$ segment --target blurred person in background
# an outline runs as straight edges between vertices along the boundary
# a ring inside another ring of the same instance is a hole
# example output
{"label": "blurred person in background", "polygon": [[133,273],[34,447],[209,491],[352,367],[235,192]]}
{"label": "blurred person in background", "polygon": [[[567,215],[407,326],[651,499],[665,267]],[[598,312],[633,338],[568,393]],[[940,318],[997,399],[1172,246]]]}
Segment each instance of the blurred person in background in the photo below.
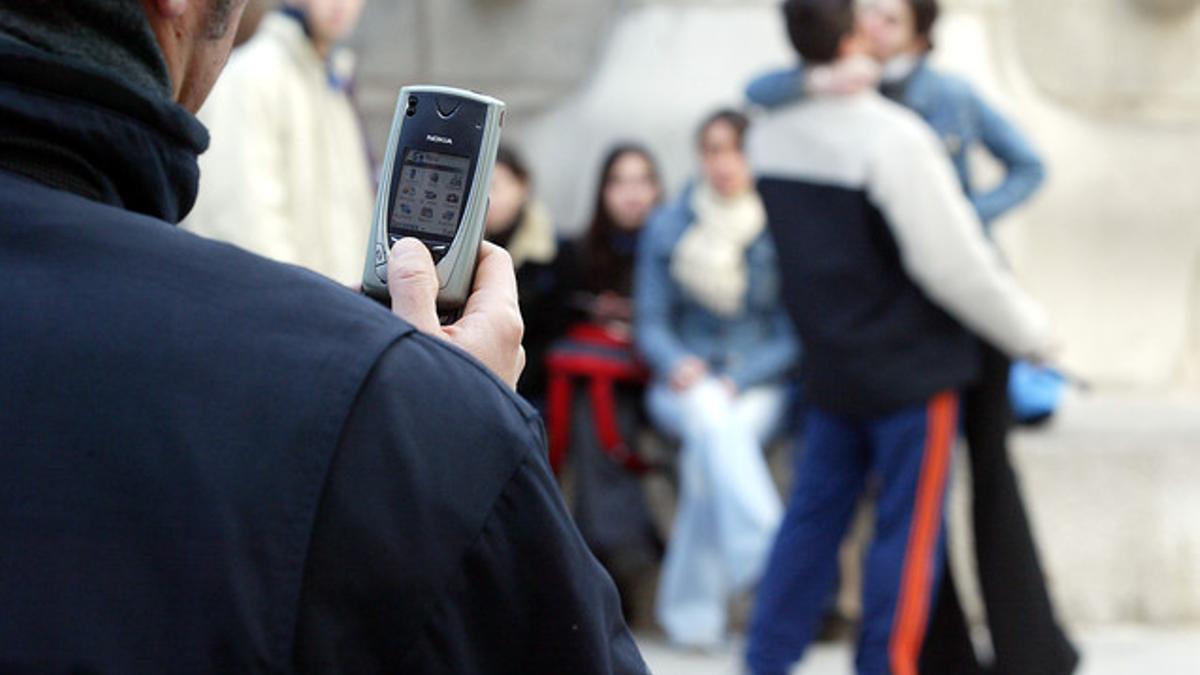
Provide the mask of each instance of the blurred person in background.
{"label": "blurred person in background", "polygon": [[734,593],[750,588],[760,576],[783,510],[763,454],[764,447],[779,428],[787,403],[786,378],[799,353],[789,319],[780,302],[774,247],[766,227],[766,215],[742,148],[749,121],[741,113],[723,109],[704,121],[697,136],[702,176],[673,203],[657,212],[648,225],[640,243],[635,288],[635,321],[637,344],[654,373],[646,404],[651,419],[660,430],[681,442],[679,504],[659,586],[657,616],[672,642],[683,647],[714,648],[726,640],[728,602]]}
{"label": "blurred person in background", "polygon": [[[832,66],[792,68],[763,75],[747,88],[751,102],[774,108],[807,95],[850,92],[876,86],[881,72],[880,93],[916,112],[935,131],[954,165],[960,183],[984,227],[1027,201],[1044,181],[1045,166],[1029,140],[1013,123],[993,108],[964,80],[938,71],[928,63],[940,4],[935,0],[867,0],[858,13],[868,55]],[[973,522],[978,574],[992,640],[996,673],[1016,675],[1064,675],[1076,669],[1079,655],[1055,616],[1006,442],[1013,418],[1009,397],[1010,359],[986,341],[981,346],[980,378],[963,392],[964,429],[971,457]],[[981,672],[948,564],[923,657],[923,672],[957,675]],[[968,154],[977,147],[986,151],[1003,167],[1004,178],[991,189],[981,189],[973,179]]]}
{"label": "blurred person in background", "polygon": [[366,0],[286,0],[281,9],[264,17],[254,37],[232,54],[226,71],[199,116],[213,132],[212,145],[201,159],[201,189],[195,210],[183,225],[188,229],[274,259],[303,266],[347,284],[360,282],[367,236],[371,220],[374,195],[366,143],[348,91],[353,69],[353,55],[336,45],[355,28]]}
{"label": "blurred person in background", "polygon": [[632,324],[634,273],[638,243],[650,213],[662,203],[664,193],[656,163],[649,151],[635,144],[620,144],[609,152],[602,165],[601,183],[591,221],[583,238],[574,251],[579,277],[577,284],[582,294],[576,303],[590,321],[603,325],[613,332],[629,336]]}
{"label": "blurred person in background", "polygon": [[539,408],[543,407],[547,383],[545,356],[550,344],[564,333],[567,321],[564,310],[563,271],[558,264],[558,245],[556,231],[548,211],[533,195],[533,179],[523,158],[509,146],[501,146],[493,173],[486,224],[486,238],[507,250],[512,259],[516,274],[521,308],[525,323],[524,345],[527,357],[527,365],[518,384],[518,392]]}
{"label": "blurred person in background", "polygon": [[642,405],[648,372],[634,349],[632,338],[634,270],[638,243],[651,212],[661,203],[663,191],[656,162],[648,150],[638,144],[622,143],[611,149],[603,161],[591,222],[580,240],[561,247],[571,323],[567,335],[552,346],[547,359],[549,381],[547,420],[552,458],[569,453],[574,517],[586,541],[617,582],[627,618],[634,624],[648,623],[649,605],[645,605],[661,556],[662,544],[645,498],[640,474],[647,469],[639,460],[638,437],[644,426]]}
{"label": "blurred person in background", "polygon": [[[795,101],[808,94],[844,93],[877,86],[882,95],[916,112],[934,129],[952,160],[961,183],[980,219],[987,225],[1029,200],[1044,182],[1046,173],[1044,163],[1028,138],[1016,126],[981,97],[966,80],[939,71],[929,63],[935,25],[940,12],[939,0],[865,0],[857,14],[869,49],[863,56],[834,66],[809,68],[802,65],[761,75],[746,88],[749,102],[773,108]],[[1004,178],[992,188],[983,189],[974,182],[968,158],[971,149],[982,148],[1002,165]]]}
{"label": "blurred person in background", "polygon": [[239,47],[253,37],[265,15],[276,8],[279,4],[279,0],[248,0],[247,4],[237,28],[237,32],[234,39],[234,48]]}
{"label": "blurred person in background", "polygon": [[[805,346],[805,386],[811,406],[787,512],[758,593],[747,649],[747,663],[756,675],[782,675],[800,658],[813,638],[836,574],[836,553],[860,496],[870,487],[877,491],[874,537],[867,558],[856,666],[860,675],[916,674],[931,605],[938,590],[945,558],[943,507],[958,423],[959,391],[979,376],[977,333],[1015,356],[1043,359],[1054,349],[1053,334],[1044,311],[1015,283],[986,237],[935,134],[917,116],[870,90],[822,94],[774,111],[754,126],[746,143],[779,252],[784,301]],[[782,8],[789,38],[808,64],[840,67],[868,50],[869,32],[855,22],[853,0],[787,0]]]}

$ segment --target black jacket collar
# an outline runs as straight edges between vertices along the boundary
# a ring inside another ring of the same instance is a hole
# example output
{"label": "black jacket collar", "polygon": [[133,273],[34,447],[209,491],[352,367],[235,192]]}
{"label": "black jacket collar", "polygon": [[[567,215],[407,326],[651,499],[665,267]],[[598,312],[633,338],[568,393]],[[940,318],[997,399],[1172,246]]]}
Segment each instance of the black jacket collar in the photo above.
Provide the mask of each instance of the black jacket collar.
{"label": "black jacket collar", "polygon": [[0,168],[89,198],[177,224],[194,205],[199,177],[197,157],[208,145],[208,132],[195,117],[171,101],[152,99],[103,72],[90,71],[9,39],[0,39]]}

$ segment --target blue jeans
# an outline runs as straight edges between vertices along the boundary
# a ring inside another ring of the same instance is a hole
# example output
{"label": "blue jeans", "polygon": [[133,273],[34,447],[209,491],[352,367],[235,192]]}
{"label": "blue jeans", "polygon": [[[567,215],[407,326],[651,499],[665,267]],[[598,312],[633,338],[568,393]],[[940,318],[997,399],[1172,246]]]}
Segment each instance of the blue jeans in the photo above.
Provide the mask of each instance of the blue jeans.
{"label": "blue jeans", "polygon": [[856,663],[859,675],[914,675],[944,556],[943,510],[946,484],[957,427],[957,396],[946,392],[923,405],[872,418],[853,418],[815,409],[809,411],[804,452],[798,456],[795,483],[786,514],[757,595],[747,648],[747,663],[753,675],[783,675],[800,659],[814,635],[836,580],[837,551],[868,480],[877,482],[878,493],[875,535],[866,563],[862,625]]}
{"label": "blue jeans", "polygon": [[691,646],[711,646],[725,639],[728,600],[734,592],[749,587],[759,579],[782,515],[782,505],[763,456],[763,447],[779,425],[787,399],[783,387],[760,387],[732,396],[718,380],[709,379],[680,394],[659,383],[648,392],[648,412],[658,428],[682,440],[679,505],[667,552],[657,600],[657,618],[674,643]]}

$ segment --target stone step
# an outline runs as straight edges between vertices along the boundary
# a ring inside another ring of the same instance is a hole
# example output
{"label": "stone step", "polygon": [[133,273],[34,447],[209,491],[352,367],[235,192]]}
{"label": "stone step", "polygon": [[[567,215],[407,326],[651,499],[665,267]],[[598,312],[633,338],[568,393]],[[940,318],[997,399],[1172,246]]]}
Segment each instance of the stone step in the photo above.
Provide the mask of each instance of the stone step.
{"label": "stone step", "polygon": [[[1071,623],[1088,625],[1116,622],[1171,624],[1200,622],[1200,398],[1186,396],[1098,394],[1070,400],[1048,428],[1019,432],[1014,439],[1014,455],[1049,578],[1062,616]],[[965,513],[965,491],[956,494],[955,528],[961,531]],[[967,539],[959,535],[956,557],[961,562]]]}
{"label": "stone step", "polygon": [[[1194,675],[1200,671],[1200,627],[1166,629],[1119,625],[1094,628],[1082,631],[1078,634],[1083,660],[1078,675]],[[653,638],[639,637],[639,645],[650,668],[657,675],[726,675],[743,671],[741,666],[742,640],[736,640],[723,649],[705,654],[678,651]],[[852,672],[852,652],[849,644],[822,644],[813,648],[802,663],[792,671],[795,675],[845,675]]]}

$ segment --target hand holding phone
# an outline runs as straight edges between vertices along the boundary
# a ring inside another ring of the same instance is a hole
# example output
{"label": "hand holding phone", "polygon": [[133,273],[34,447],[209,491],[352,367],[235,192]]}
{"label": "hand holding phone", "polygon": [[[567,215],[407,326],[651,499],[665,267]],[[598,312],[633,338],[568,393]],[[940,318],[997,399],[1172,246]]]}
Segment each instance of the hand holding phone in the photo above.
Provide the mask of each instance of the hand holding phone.
{"label": "hand holding phone", "polygon": [[462,308],[469,295],[484,231],[490,182],[498,147],[505,106],[500,100],[463,90],[436,86],[414,86],[401,89],[389,140],[363,274],[363,291],[385,303],[389,295],[388,261],[390,249],[403,238],[414,238],[426,246],[436,267],[438,281],[437,306],[444,316],[454,317]]}
{"label": "hand holding phone", "polygon": [[439,320],[437,301],[440,284],[433,260],[426,246],[414,237],[401,240],[392,248],[388,264],[388,282],[393,291],[390,301],[393,312],[423,332],[445,339],[471,354],[513,388],[525,366],[525,353],[521,344],[524,327],[519,307],[516,282],[511,259],[503,249],[485,241],[481,247],[472,290],[466,301],[460,318],[452,324],[443,326]]}

